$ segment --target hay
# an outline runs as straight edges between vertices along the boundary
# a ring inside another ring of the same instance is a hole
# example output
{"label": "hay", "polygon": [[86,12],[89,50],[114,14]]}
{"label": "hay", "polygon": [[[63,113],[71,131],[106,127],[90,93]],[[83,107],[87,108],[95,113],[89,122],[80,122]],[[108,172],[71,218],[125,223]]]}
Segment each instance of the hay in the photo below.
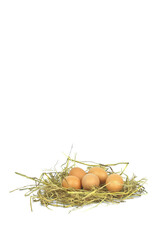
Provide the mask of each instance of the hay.
{"label": "hay", "polygon": [[[23,174],[16,172],[16,174],[26,178],[34,181],[34,184],[26,186],[14,190],[10,192],[17,190],[26,190],[25,196],[30,196],[30,205],[32,211],[32,202],[40,202],[42,206],[48,207],[52,206],[56,207],[71,208],[77,208],[92,204],[96,204],[96,206],[102,203],[119,203],[123,202],[127,199],[129,199],[137,197],[147,193],[143,185],[147,182],[145,178],[136,181],[136,176],[133,176],[130,180],[125,171],[129,163],[127,162],[121,162],[113,164],[103,164],[91,162],[80,162],[75,159],[71,159],[70,156],[67,156],[67,160],[61,167],[62,170],[58,172],[56,170],[43,172],[39,178],[33,177],[29,177]],[[62,181],[65,176],[67,176],[71,168],[79,165],[83,166],[84,170],[88,171],[92,167],[101,167],[105,169],[109,175],[116,172],[112,169],[116,166],[120,165],[124,165],[124,169],[115,173],[119,173],[123,177],[124,183],[123,189],[119,192],[109,192],[104,184],[100,186],[95,188],[95,187],[90,190],[79,189],[77,190],[70,188],[66,188],[62,187]]]}

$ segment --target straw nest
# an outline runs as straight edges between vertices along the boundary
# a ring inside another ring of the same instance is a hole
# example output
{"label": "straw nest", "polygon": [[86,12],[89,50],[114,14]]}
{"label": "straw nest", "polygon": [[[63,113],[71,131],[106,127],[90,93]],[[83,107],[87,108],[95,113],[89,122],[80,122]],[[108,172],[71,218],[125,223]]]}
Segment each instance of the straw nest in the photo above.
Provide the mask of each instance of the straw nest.
{"label": "straw nest", "polygon": [[[52,206],[57,207],[71,208],[71,210],[88,205],[93,204],[96,206],[102,203],[118,203],[123,202],[127,199],[129,199],[137,197],[147,193],[143,185],[146,181],[145,177],[144,179],[136,180],[136,175],[129,179],[125,171],[129,163],[127,162],[121,162],[113,164],[104,164],[89,162],[82,162],[72,159],[68,156],[66,161],[61,167],[61,171],[49,171],[43,172],[39,178],[35,177],[30,177],[17,172],[15,173],[19,175],[25,177],[34,181],[34,184],[26,186],[14,190],[10,192],[17,190],[26,190],[25,196],[30,196],[30,205],[32,211],[32,202],[40,202],[44,206],[48,207]],[[79,165],[83,166],[84,170],[88,170],[92,167],[101,167],[105,169],[108,174],[114,173],[118,173],[123,177],[124,183],[123,189],[119,192],[109,192],[104,184],[100,186],[95,188],[95,187],[90,190],[79,189],[77,190],[70,188],[66,188],[62,187],[62,181],[65,176],[67,176],[71,168]],[[112,170],[119,165],[123,165],[123,169],[119,172]]]}

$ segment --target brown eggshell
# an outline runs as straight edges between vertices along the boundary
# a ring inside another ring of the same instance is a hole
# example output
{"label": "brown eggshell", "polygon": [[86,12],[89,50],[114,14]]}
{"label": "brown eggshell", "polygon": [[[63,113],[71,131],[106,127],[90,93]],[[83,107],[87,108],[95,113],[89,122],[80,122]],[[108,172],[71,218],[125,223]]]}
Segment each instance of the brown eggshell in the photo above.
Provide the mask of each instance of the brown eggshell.
{"label": "brown eggshell", "polygon": [[102,168],[98,167],[94,167],[90,169],[88,173],[92,173],[98,176],[100,180],[101,185],[103,182],[104,184],[108,176],[107,172]]}
{"label": "brown eggshell", "polygon": [[82,169],[78,167],[75,167],[71,169],[69,173],[69,175],[78,177],[80,180],[82,179],[85,174],[86,176],[86,172]]}
{"label": "brown eggshell", "polygon": [[62,186],[66,188],[68,188],[81,189],[81,182],[79,178],[75,176],[68,176],[64,178],[62,182]]}
{"label": "brown eggshell", "polygon": [[108,176],[106,180],[106,187],[108,191],[113,192],[120,192],[118,191],[122,190],[124,184],[123,180],[121,176],[117,174],[112,174]]}
{"label": "brown eggshell", "polygon": [[100,181],[98,177],[94,174],[90,173],[86,174],[82,179],[82,185],[85,190],[89,190],[93,187],[98,187],[100,183]]}

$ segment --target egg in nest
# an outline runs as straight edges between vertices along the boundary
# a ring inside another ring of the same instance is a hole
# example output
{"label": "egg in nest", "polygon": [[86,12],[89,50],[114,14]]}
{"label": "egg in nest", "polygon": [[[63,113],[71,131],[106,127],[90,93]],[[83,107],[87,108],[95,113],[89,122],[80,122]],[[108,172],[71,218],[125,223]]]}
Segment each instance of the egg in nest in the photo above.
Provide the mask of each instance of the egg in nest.
{"label": "egg in nest", "polygon": [[100,181],[98,177],[94,174],[93,173],[89,173],[85,175],[82,179],[82,185],[83,189],[88,190],[89,190],[93,187],[98,187],[100,183]]}
{"label": "egg in nest", "polygon": [[81,189],[81,182],[79,178],[75,176],[68,176],[64,178],[62,182],[62,186],[66,188],[68,188]]}
{"label": "egg in nest", "polygon": [[69,173],[69,176],[75,176],[79,178],[81,181],[84,176],[85,174],[86,176],[86,172],[82,169],[78,167],[75,167],[71,169]]}
{"label": "egg in nest", "polygon": [[122,177],[118,174],[110,174],[106,180],[106,187],[108,191],[113,192],[120,192],[118,191],[122,190],[124,183]]}
{"label": "egg in nest", "polygon": [[101,184],[105,183],[106,180],[108,176],[107,172],[102,168],[98,167],[92,167],[89,171],[88,173],[92,173],[99,177],[100,181]]}

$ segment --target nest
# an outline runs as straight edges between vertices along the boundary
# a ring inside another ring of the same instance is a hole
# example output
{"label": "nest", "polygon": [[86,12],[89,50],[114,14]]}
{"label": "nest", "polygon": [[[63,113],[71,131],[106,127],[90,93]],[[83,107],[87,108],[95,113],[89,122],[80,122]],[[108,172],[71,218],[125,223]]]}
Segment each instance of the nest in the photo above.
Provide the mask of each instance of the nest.
{"label": "nest", "polygon": [[[129,199],[137,197],[147,193],[143,185],[146,181],[145,177],[144,179],[136,180],[135,174],[130,180],[125,171],[129,163],[127,162],[121,162],[113,164],[103,164],[91,162],[82,162],[72,159],[68,156],[66,161],[61,167],[62,170],[58,172],[57,170],[43,172],[39,178],[35,177],[30,177],[17,172],[15,173],[26,178],[34,181],[34,184],[26,186],[14,190],[10,192],[17,190],[26,190],[25,196],[30,196],[30,205],[32,211],[32,202],[40,202],[44,206],[48,208],[51,206],[56,207],[71,208],[71,210],[88,205],[93,204],[96,206],[102,203],[119,203],[123,202],[127,199]],[[62,181],[64,177],[66,177],[71,169],[72,168],[80,165],[84,167],[85,165],[86,171],[93,167],[101,167],[106,170],[108,174],[114,173],[118,173],[122,176],[124,181],[124,185],[122,190],[118,192],[109,192],[106,187],[105,184],[98,187],[95,187],[90,190],[67,188],[62,187]],[[114,168],[119,165],[123,165],[125,167],[119,172],[114,171]]]}

